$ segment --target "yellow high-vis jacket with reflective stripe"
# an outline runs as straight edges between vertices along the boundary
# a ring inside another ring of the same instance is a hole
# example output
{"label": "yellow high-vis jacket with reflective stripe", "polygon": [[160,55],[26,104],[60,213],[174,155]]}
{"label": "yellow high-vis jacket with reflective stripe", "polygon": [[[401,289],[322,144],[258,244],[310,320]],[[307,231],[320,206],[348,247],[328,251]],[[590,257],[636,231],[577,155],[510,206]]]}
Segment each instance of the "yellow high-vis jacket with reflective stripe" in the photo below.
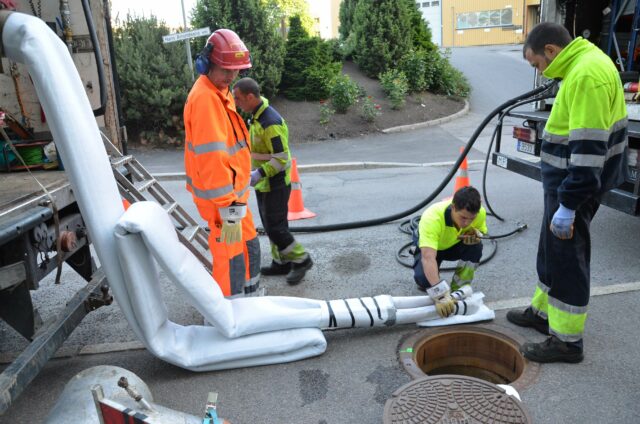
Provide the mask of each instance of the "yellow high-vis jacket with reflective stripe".
{"label": "yellow high-vis jacket with reflective stripe", "polygon": [[281,115],[271,106],[266,98],[261,97],[262,102],[253,113],[250,128],[252,151],[252,169],[258,169],[262,177],[255,187],[258,192],[268,192],[272,189],[285,186],[290,184],[290,176],[291,158],[288,143],[288,127]]}
{"label": "yellow high-vis jacket with reflective stripe", "polygon": [[596,46],[579,36],[563,49],[553,60],[543,73],[546,78],[562,80],[544,132],[541,153],[541,167],[543,187],[546,191],[557,190],[558,199],[565,207],[574,210],[584,201],[618,186],[624,181],[627,171],[627,114],[622,84],[616,68],[610,58]]}

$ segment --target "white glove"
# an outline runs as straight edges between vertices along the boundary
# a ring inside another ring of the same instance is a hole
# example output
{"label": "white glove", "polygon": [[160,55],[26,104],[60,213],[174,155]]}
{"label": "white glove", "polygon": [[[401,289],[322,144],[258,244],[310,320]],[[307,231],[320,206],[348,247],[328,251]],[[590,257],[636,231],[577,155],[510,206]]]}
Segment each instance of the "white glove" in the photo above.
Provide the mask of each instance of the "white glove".
{"label": "white glove", "polygon": [[465,233],[464,233],[459,236],[459,239],[462,240],[463,244],[468,245],[473,245],[481,243],[481,238],[483,235],[483,233],[477,229],[473,228],[472,228]]}
{"label": "white glove", "polygon": [[260,173],[259,169],[256,169],[252,171],[250,175],[250,185],[253,187],[257,184],[262,177],[261,173]]}
{"label": "white glove", "polygon": [[573,235],[574,224],[575,216],[575,211],[567,208],[560,204],[552,219],[550,226],[550,230],[557,238],[562,239],[571,239]]}
{"label": "white glove", "polygon": [[428,289],[427,288],[427,293],[432,300],[434,301],[437,313],[443,318],[446,318],[454,312],[455,308],[455,301],[451,298],[450,293],[450,288],[446,280],[442,280],[437,284]]}
{"label": "white glove", "polygon": [[246,214],[247,209],[246,204],[235,203],[226,208],[220,208],[220,215],[223,221],[222,224],[220,238],[220,242],[224,242],[228,244],[233,244],[242,240],[242,219]]}

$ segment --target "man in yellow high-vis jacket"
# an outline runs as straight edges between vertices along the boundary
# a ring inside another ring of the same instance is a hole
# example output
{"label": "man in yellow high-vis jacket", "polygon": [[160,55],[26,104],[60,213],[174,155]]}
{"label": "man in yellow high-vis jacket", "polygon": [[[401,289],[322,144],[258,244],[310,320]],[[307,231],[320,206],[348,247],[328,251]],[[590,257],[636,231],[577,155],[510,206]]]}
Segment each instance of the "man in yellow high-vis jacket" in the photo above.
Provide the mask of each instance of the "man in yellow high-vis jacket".
{"label": "man in yellow high-vis jacket", "polygon": [[522,311],[510,311],[506,318],[516,325],[530,327],[551,336],[543,343],[526,343],[522,348],[524,356],[536,362],[580,362],[583,358],[583,336],[589,299],[590,273],[590,223],[599,207],[602,194],[624,182],[627,170],[627,114],[622,85],[617,70],[609,57],[596,46],[580,36],[573,40],[565,26],[553,23],[541,23],[530,31],[523,48],[523,55],[528,62],[546,77],[562,81],[545,128],[541,150],[541,171],[544,194],[544,211],[537,258],[538,283],[530,307]]}

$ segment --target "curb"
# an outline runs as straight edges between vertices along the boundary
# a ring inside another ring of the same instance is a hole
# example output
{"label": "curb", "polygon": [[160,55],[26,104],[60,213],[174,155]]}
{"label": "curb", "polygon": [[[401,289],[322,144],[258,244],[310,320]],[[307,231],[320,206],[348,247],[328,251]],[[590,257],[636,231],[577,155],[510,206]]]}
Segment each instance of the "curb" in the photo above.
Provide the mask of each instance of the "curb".
{"label": "curb", "polygon": [[391,133],[400,132],[423,128],[439,125],[445,123],[463,116],[468,113],[469,109],[469,103],[466,99],[464,100],[465,104],[461,111],[459,111],[451,115],[436,119],[424,122],[393,127],[381,130],[382,133]]}
{"label": "curb", "polygon": [[[303,165],[297,167],[300,172],[305,172],[309,173],[316,172],[344,171],[389,168],[414,167],[429,167],[448,166],[453,165],[456,161],[448,161],[444,162],[418,163],[390,162],[354,162],[326,163]],[[158,181],[184,181],[187,175],[183,172],[175,173],[159,173],[151,175]],[[478,159],[479,160],[468,160],[468,165],[484,163],[486,161]]]}

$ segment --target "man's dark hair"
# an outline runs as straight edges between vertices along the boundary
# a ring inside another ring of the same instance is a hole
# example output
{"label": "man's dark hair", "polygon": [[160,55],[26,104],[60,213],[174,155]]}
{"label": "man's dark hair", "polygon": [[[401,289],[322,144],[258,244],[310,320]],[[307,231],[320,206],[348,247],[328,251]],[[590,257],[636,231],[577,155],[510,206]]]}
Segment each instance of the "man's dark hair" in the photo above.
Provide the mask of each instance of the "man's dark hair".
{"label": "man's dark hair", "polygon": [[234,86],[234,88],[238,88],[244,95],[252,94],[258,98],[260,98],[260,88],[257,82],[253,79],[249,77],[239,79]]}
{"label": "man's dark hair", "polygon": [[480,209],[481,205],[481,199],[480,194],[476,188],[469,186],[467,186],[460,189],[454,194],[452,202],[456,210],[466,210],[472,213],[478,213]]}
{"label": "man's dark hair", "polygon": [[566,28],[562,25],[550,22],[544,22],[535,26],[529,33],[523,46],[523,55],[526,59],[526,53],[527,49],[531,49],[534,54],[543,55],[545,45],[552,44],[564,48],[572,41],[572,37]]}

